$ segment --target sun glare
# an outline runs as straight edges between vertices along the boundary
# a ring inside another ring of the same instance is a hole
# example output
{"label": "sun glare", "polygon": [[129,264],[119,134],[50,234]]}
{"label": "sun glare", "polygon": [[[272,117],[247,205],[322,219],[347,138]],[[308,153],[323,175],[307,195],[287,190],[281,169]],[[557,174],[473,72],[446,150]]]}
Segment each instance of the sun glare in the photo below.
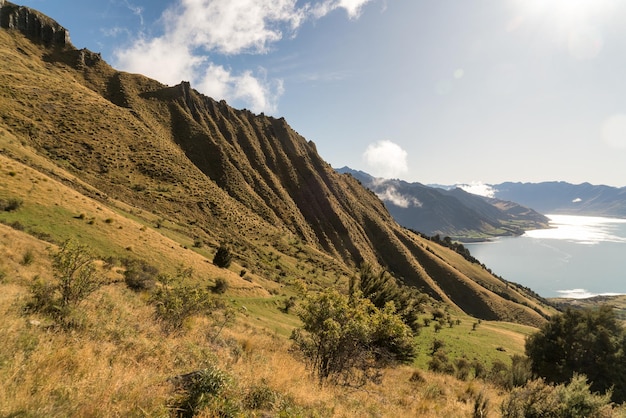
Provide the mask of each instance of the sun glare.
{"label": "sun glare", "polygon": [[614,0],[522,0],[517,2],[524,7],[530,14],[545,15],[561,20],[574,20],[585,19],[609,9]]}
{"label": "sun glare", "polygon": [[590,59],[595,57],[601,52],[604,42],[601,29],[603,22],[610,14],[618,0],[516,0],[517,14],[512,27],[518,28],[524,25],[531,25],[535,28],[542,28],[536,33],[542,33],[568,49],[572,57],[579,59]]}

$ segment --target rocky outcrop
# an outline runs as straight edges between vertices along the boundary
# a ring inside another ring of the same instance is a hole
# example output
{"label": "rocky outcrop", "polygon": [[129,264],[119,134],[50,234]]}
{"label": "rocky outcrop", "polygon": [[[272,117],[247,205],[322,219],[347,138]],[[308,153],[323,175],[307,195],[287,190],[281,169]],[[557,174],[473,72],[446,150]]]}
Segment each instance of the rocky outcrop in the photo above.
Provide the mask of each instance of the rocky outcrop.
{"label": "rocky outcrop", "polygon": [[49,46],[71,46],[69,31],[50,18],[33,9],[13,4],[4,0],[0,0],[0,27],[13,30],[18,30],[30,38]]}

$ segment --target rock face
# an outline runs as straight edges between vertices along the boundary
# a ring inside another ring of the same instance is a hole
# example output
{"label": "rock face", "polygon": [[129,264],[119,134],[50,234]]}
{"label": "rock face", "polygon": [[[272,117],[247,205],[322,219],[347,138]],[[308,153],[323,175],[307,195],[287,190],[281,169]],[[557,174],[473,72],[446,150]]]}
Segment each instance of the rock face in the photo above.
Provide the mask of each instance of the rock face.
{"label": "rock face", "polygon": [[4,0],[0,0],[0,27],[7,29],[18,30],[31,39],[41,42],[47,45],[63,46],[71,46],[69,31],[61,26],[55,21],[35,10],[22,6],[18,6]]}

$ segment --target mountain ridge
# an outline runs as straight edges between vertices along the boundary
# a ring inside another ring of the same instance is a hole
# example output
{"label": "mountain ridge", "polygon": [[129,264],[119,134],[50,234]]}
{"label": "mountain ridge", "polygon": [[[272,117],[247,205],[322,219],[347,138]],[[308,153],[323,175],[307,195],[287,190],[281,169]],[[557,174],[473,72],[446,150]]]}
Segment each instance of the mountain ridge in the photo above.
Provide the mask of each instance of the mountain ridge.
{"label": "mountain ridge", "polygon": [[[363,262],[381,267],[433,297],[478,318],[514,321],[534,325],[542,324],[548,308],[522,288],[495,277],[482,267],[467,262],[459,255],[399,226],[376,195],[363,187],[353,177],[336,173],[318,154],[313,143],[300,136],[284,120],[237,109],[197,93],[187,82],[169,87],[142,75],[116,71],[93,52],[75,49],[71,44],[37,44],[27,40],[19,27],[0,31],[0,47],[6,59],[0,64],[0,128],[8,133],[0,138],[4,143],[2,154],[28,161],[5,143],[9,137],[17,137],[22,144],[79,179],[71,187],[89,194],[108,206],[119,201],[139,211],[147,211],[173,225],[173,232],[181,231],[214,247],[224,240],[233,244],[237,261],[259,275],[279,280],[298,280],[298,269],[279,259],[301,260],[296,265],[316,261],[325,276],[334,275],[345,284]],[[55,170],[38,167],[52,176]]]}

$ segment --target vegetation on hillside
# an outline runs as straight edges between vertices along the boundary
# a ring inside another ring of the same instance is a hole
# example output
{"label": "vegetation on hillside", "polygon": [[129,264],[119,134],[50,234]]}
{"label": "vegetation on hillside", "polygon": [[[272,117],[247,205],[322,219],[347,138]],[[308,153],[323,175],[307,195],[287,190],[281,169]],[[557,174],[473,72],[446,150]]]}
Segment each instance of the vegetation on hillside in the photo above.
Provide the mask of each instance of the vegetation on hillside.
{"label": "vegetation on hillside", "polygon": [[[141,76],[117,72],[93,54],[66,46],[46,47],[13,31],[0,30],[0,209],[0,416],[181,416],[276,416],[280,417],[387,416],[497,416],[526,410],[538,393],[547,400],[542,411],[552,411],[556,398],[559,416],[576,416],[574,412],[618,414],[623,410],[592,394],[581,376],[557,385],[535,380],[528,358],[523,356],[525,336],[534,333],[553,309],[517,287],[504,282],[453,250],[397,226],[378,199],[354,181],[335,174],[310,145],[283,121],[236,110],[198,94],[185,83],[171,88]],[[605,335],[597,340],[582,340],[601,351]]]}

